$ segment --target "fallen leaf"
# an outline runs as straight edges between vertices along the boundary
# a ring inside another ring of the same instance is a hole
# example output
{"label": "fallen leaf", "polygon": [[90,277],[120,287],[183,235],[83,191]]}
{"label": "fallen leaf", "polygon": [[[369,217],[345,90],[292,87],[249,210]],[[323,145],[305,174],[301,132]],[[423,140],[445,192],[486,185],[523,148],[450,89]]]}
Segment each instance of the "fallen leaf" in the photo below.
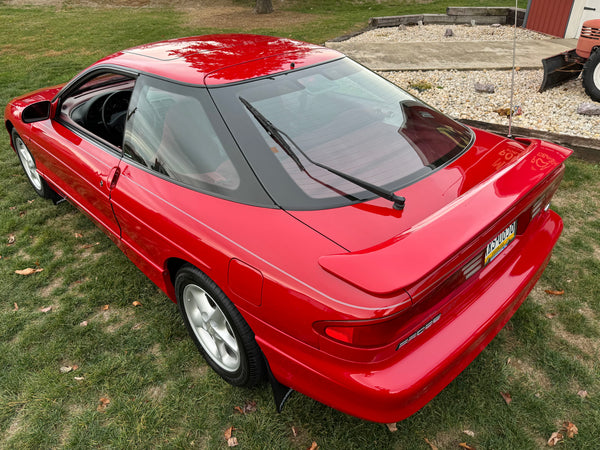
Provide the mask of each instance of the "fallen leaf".
{"label": "fallen leaf", "polygon": [[14,272],[17,274],[27,276],[36,273],[41,272],[45,269],[41,268],[35,268],[37,269],[31,268],[25,268],[27,269],[17,270]]}
{"label": "fallen leaf", "polygon": [[84,327],[88,325],[88,321],[82,321],[79,325],[79,326]]}
{"label": "fallen leaf", "polygon": [[77,376],[73,378],[75,379],[73,380],[79,381],[83,381],[84,379],[84,378],[82,375],[81,377]]}
{"label": "fallen leaf", "polygon": [[318,446],[316,442],[314,440],[308,450],[314,450],[318,449]]}
{"label": "fallen leaf", "polygon": [[72,366],[63,366],[59,369],[61,373],[65,374],[73,371],[74,370]]}
{"label": "fallen leaf", "polygon": [[237,412],[243,415],[247,414],[248,413],[255,412],[257,408],[256,406],[256,402],[254,401],[247,401],[243,407],[237,406],[233,409]]}
{"label": "fallen leaf", "polygon": [[293,426],[291,427],[293,436],[296,437],[298,436],[298,434],[297,430],[295,426]]}
{"label": "fallen leaf", "polygon": [[475,448],[471,446],[466,443],[459,443],[459,447],[463,448],[467,450],[475,450]]}
{"label": "fallen leaf", "polygon": [[431,450],[438,450],[438,447],[431,442],[426,438],[424,438],[425,442],[430,446]]}
{"label": "fallen leaf", "polygon": [[463,433],[464,433],[471,437],[475,437],[475,433],[473,431],[469,430],[464,430]]}
{"label": "fallen leaf", "polygon": [[15,235],[14,234],[10,234],[8,240],[7,245],[11,246],[12,245],[15,243],[16,239]]}
{"label": "fallen leaf", "polygon": [[510,394],[511,393],[504,392],[500,392],[501,397],[502,396],[508,406],[512,401],[512,398]]}
{"label": "fallen leaf", "polygon": [[23,217],[25,216],[27,212],[25,211],[20,211],[19,213],[19,217]]}
{"label": "fallen leaf", "polygon": [[568,438],[572,438],[575,436],[574,435],[578,434],[578,428],[573,423],[569,422],[564,422],[563,426],[565,431]]}
{"label": "fallen leaf", "polygon": [[103,311],[107,311],[109,309],[109,305],[107,304],[105,305],[103,305],[101,309]]}
{"label": "fallen leaf", "polygon": [[142,306],[142,303],[141,302],[136,300],[137,301],[135,301],[131,304],[135,307]]}
{"label": "fallen leaf", "polygon": [[238,441],[236,437],[232,437],[228,439],[227,442],[228,447],[233,447],[238,446]]}
{"label": "fallen leaf", "polygon": [[554,295],[559,296],[564,295],[564,290],[545,290],[545,294],[546,293],[550,295]]}
{"label": "fallen leaf", "polygon": [[83,238],[83,235],[80,233],[75,233],[74,236],[76,239]]}
{"label": "fallen leaf", "polygon": [[95,242],[97,243],[83,245],[83,246],[80,248],[85,249],[91,248],[100,244],[99,242]]}
{"label": "fallen leaf", "polygon": [[546,313],[545,316],[546,318],[551,319],[552,319],[557,316],[557,313]]}
{"label": "fallen leaf", "polygon": [[581,390],[577,392],[577,395],[581,397],[581,398],[585,398],[588,397],[588,392],[584,390]]}
{"label": "fallen leaf", "polygon": [[110,399],[106,397],[102,397],[101,399],[100,397],[98,408],[97,406],[97,411],[102,412],[104,412],[110,403]]}
{"label": "fallen leaf", "polygon": [[390,423],[386,424],[387,427],[390,432],[394,432],[398,431],[397,427],[397,423]]}
{"label": "fallen leaf", "polygon": [[46,313],[50,312],[53,308],[52,306],[47,306],[49,307],[42,308],[41,307],[40,312],[45,313]]}
{"label": "fallen leaf", "polygon": [[551,436],[547,443],[549,447],[550,446],[554,446],[558,443],[563,440],[563,435],[559,432],[553,432]]}
{"label": "fallen leaf", "polygon": [[225,440],[229,440],[232,436],[232,434],[235,429],[233,426],[231,426],[224,432],[224,436]]}
{"label": "fallen leaf", "polygon": [[15,302],[14,301],[14,306],[13,311],[15,311],[15,312],[19,310],[19,307],[17,303]]}
{"label": "fallen leaf", "polygon": [[72,368],[73,371],[75,371],[80,367],[77,365],[73,365]]}
{"label": "fallen leaf", "polygon": [[143,327],[143,323],[137,323],[130,329],[134,330],[138,330],[142,328]]}

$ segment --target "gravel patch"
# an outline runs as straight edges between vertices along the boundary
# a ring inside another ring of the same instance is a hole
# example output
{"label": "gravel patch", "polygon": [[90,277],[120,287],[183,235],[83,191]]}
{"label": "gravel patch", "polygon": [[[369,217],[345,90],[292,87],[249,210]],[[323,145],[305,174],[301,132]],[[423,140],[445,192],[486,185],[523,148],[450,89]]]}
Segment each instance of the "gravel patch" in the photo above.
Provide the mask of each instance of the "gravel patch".
{"label": "gravel patch", "polygon": [[[475,40],[484,41],[512,41],[514,34],[514,28],[510,26],[481,26],[459,25],[444,24],[442,25],[422,25],[379,28],[370,30],[346,40],[346,42],[363,42],[367,43],[378,42],[421,42],[444,41],[471,41]],[[546,35],[519,27],[517,30],[517,40],[534,40],[549,39]],[[447,28],[453,31],[453,36],[447,37],[445,36]]]}
{"label": "gravel patch", "polygon": [[[499,114],[498,110],[509,108],[510,104],[511,71],[462,71],[451,70],[447,71],[382,72],[383,76],[427,103],[454,118],[476,120],[499,124],[508,125],[508,118]],[[585,93],[580,79],[572,80],[558,87],[539,93],[538,90],[543,78],[543,70],[520,70],[515,72],[515,82],[514,105],[519,105],[523,114],[512,117],[514,126],[589,138],[600,139],[600,116],[586,116],[576,113],[580,104],[592,102]],[[475,83],[495,85],[495,92],[490,94],[476,92]],[[430,89],[419,91],[410,85],[426,86],[431,85]]]}

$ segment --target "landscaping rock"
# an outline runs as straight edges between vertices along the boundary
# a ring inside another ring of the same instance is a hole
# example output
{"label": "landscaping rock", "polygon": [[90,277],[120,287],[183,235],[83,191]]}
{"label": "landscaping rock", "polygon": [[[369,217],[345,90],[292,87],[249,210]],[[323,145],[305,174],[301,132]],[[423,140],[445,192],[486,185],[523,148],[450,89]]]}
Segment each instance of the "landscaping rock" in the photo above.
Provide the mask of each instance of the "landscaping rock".
{"label": "landscaping rock", "polygon": [[583,103],[578,106],[577,113],[581,115],[600,115],[600,103]]}
{"label": "landscaping rock", "polygon": [[445,35],[443,36],[448,37],[453,37],[454,35],[453,30],[449,28],[445,30]]}
{"label": "landscaping rock", "polygon": [[481,93],[486,93],[491,94],[495,92],[495,86],[492,84],[486,84],[478,82],[477,81],[474,85],[474,87],[475,91]]}

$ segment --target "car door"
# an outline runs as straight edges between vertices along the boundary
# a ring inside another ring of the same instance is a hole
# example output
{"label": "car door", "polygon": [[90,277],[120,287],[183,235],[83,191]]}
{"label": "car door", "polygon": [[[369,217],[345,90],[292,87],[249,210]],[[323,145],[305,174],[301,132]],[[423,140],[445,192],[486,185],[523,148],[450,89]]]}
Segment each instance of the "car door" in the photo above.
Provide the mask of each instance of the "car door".
{"label": "car door", "polygon": [[58,110],[53,120],[33,123],[31,146],[37,147],[39,163],[45,168],[44,172],[53,184],[59,188],[66,197],[98,223],[114,241],[118,242],[120,235],[120,227],[114,215],[110,202],[111,191],[117,182],[120,172],[119,166],[122,156],[121,146],[126,115],[135,80],[133,76],[128,74],[100,69],[81,77],[61,92],[58,102]]}
{"label": "car door", "polygon": [[252,173],[210,99],[206,88],[182,85],[140,74],[133,93],[129,117],[127,121],[119,179],[111,193],[111,203],[121,228],[121,248],[156,285],[163,287],[164,262],[171,257],[191,262],[204,270],[216,264],[217,259],[226,267],[229,261],[221,258],[211,242],[218,232],[233,216],[236,224],[243,215],[235,211],[252,209],[242,204],[271,205],[270,200]]}

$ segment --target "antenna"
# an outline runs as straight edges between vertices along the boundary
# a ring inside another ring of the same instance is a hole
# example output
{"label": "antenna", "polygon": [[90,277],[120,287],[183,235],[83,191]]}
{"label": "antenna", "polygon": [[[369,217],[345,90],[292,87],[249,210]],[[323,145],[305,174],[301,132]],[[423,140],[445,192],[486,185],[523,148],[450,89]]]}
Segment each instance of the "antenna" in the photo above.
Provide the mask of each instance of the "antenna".
{"label": "antenna", "polygon": [[508,138],[513,139],[512,132],[513,102],[514,96],[515,70],[516,60],[516,50],[517,28],[518,6],[518,0],[515,0],[515,6],[514,17],[515,15],[514,24],[513,52],[512,74],[510,103],[509,116]]}

